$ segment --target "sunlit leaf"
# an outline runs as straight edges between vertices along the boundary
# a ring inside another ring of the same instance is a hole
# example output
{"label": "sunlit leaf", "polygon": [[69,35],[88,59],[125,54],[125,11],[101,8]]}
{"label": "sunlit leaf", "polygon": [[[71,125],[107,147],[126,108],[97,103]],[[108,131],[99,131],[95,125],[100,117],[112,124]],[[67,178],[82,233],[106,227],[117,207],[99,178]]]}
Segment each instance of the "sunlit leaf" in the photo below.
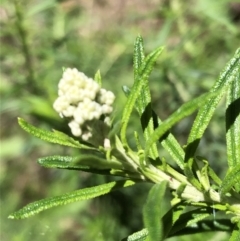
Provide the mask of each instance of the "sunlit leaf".
{"label": "sunlit leaf", "polygon": [[175,223],[179,218],[182,214],[185,208],[185,206],[180,203],[178,203],[180,204],[173,207],[162,217],[163,231],[163,238],[167,238],[169,236],[169,232],[170,232],[172,228]]}
{"label": "sunlit leaf", "polygon": [[[170,133],[168,133],[165,138],[161,139],[161,144],[163,147],[170,155],[177,164],[183,171],[184,168],[184,157],[185,153],[183,149],[179,143],[174,136]],[[158,118],[158,125],[161,125],[162,121]]]}
{"label": "sunlit leaf", "polygon": [[[42,166],[46,168],[54,168],[72,170],[76,170],[93,173],[106,175],[110,175],[110,171],[111,169],[100,165],[99,164],[100,168],[92,167],[91,165],[89,166],[83,163],[81,163],[81,159],[78,158],[80,157],[62,156],[50,156],[46,157],[40,158],[38,160],[38,163]],[[91,160],[94,161],[94,160],[95,159]]]}
{"label": "sunlit leaf", "polygon": [[197,164],[198,166],[198,170],[197,175],[200,182],[204,189],[207,191],[210,189],[209,174],[209,162],[205,159],[200,157],[196,157],[197,161],[198,160]]}
{"label": "sunlit leaf", "polygon": [[84,166],[88,166],[92,168],[99,169],[121,169],[122,167],[121,163],[115,160],[110,161],[103,157],[99,156],[95,154],[87,153],[80,154],[82,155],[72,157],[70,156],[52,156],[41,158],[38,159],[39,164],[50,167],[58,166],[58,168],[63,167],[70,167],[75,169],[80,168]]}
{"label": "sunlit leaf", "polygon": [[[151,135],[154,131],[153,114],[151,104],[151,96],[149,86],[149,82],[148,78],[141,79],[144,73],[143,71],[143,67],[148,60],[149,56],[148,55],[145,61],[144,55],[143,40],[141,36],[138,36],[135,43],[134,50],[134,81],[136,82],[143,81],[143,79],[145,83],[143,85],[139,98],[137,98],[136,104],[136,108],[140,116],[141,124],[145,140],[147,142]],[[158,157],[158,152],[156,143],[152,146],[150,150],[150,156],[154,159]]]}
{"label": "sunlit leaf", "polygon": [[91,199],[111,192],[116,190],[122,188],[134,185],[135,183],[134,181],[128,180],[122,180],[120,181],[116,181],[104,184],[97,186],[82,189],[67,193],[63,195],[48,198],[44,199],[31,203],[27,205],[23,208],[16,212],[15,212],[9,216],[9,218],[14,219],[20,219],[27,218],[36,214],[40,212],[51,208],[54,207],[71,203],[79,201]]}
{"label": "sunlit leaf", "polygon": [[159,126],[154,132],[149,140],[146,145],[145,151],[146,155],[148,154],[149,150],[153,143],[157,142],[166,132],[170,130],[173,125],[174,125],[182,119],[190,115],[200,107],[206,103],[212,95],[217,95],[213,93],[206,93],[186,103],[185,103],[176,111],[165,120]]}
{"label": "sunlit leaf", "polygon": [[130,94],[128,97],[127,102],[123,111],[122,117],[121,119],[122,123],[121,134],[121,139],[124,145],[128,145],[126,137],[126,131],[130,117],[130,116],[132,112],[136,101],[139,96],[142,92],[142,89],[146,83],[152,70],[154,64],[157,58],[161,53],[163,49],[161,46],[154,51],[148,55],[141,66],[141,69],[139,73],[139,80],[135,81]]}
{"label": "sunlit leaf", "polygon": [[236,165],[235,166],[235,167],[230,169],[224,179],[223,179],[220,191],[221,191],[221,195],[223,195],[229,191],[230,191],[231,187],[232,189],[234,185],[240,182],[240,163]]}
{"label": "sunlit leaf", "polygon": [[143,40],[141,36],[138,36],[136,39],[134,46],[133,60],[134,76],[134,80],[136,80],[137,79],[139,75],[140,69],[144,61],[145,55],[144,57],[144,53]]}
{"label": "sunlit leaf", "polygon": [[61,132],[54,130],[53,132],[45,130],[40,129],[28,123],[24,120],[20,118],[18,118],[18,122],[21,127],[27,132],[34,136],[39,138],[45,141],[61,145],[66,146],[77,148],[86,149],[94,149],[90,147],[82,144],[65,134]]}
{"label": "sunlit leaf", "polygon": [[186,162],[194,156],[195,151],[197,148],[200,140],[208,125],[219,102],[224,94],[226,89],[225,87],[230,85],[232,80],[233,81],[240,72],[240,47],[233,57],[226,66],[210,91],[213,93],[219,91],[218,95],[212,96],[212,98],[202,106],[200,110],[199,110],[192,127],[187,141],[188,145],[186,149]]}
{"label": "sunlit leaf", "polygon": [[203,189],[202,185],[197,178],[196,178],[192,169],[192,165],[193,159],[190,159],[186,164],[185,162],[184,169],[184,173],[187,178],[188,181],[195,187],[199,190],[202,191]]}
{"label": "sunlit leaf", "polygon": [[[169,132],[170,133],[167,133],[166,137],[160,140],[161,144],[163,147],[170,155],[177,164],[181,169],[184,169],[184,157],[185,153],[183,149],[179,143],[173,135]],[[152,111],[153,119],[157,119],[157,126],[159,126],[162,122],[160,119],[152,109]],[[129,95],[131,91],[127,86],[123,86],[122,88],[126,96],[130,96]]]}
{"label": "sunlit leaf", "polygon": [[230,86],[228,90],[227,98],[226,119],[226,138],[227,148],[228,164],[230,168],[234,168],[236,164],[240,163],[240,71],[239,71],[235,78],[235,79]]}
{"label": "sunlit leaf", "polygon": [[207,169],[209,169],[208,172],[210,178],[211,176],[211,178],[216,184],[220,186],[222,182],[222,181],[217,175],[214,170],[210,167]]}
{"label": "sunlit leaf", "polygon": [[[143,40],[141,36],[137,36],[134,47],[134,86],[136,86],[139,81],[142,81],[142,88],[141,92],[136,101],[135,107],[138,112],[140,116],[141,123],[144,133],[145,141],[148,141],[154,131],[154,117],[159,126],[160,122],[161,124],[161,120],[157,117],[156,113],[152,110],[151,103],[151,98],[148,78],[142,79],[142,74],[143,76],[145,70],[144,67],[148,61],[148,59],[152,59],[151,54],[145,58],[144,53]],[[184,152],[183,150],[177,141],[170,132],[169,134],[164,140],[160,141],[163,146],[170,154],[181,168],[183,169],[184,156]],[[154,159],[158,157],[158,152],[156,143],[154,143],[149,150],[150,156]],[[127,97],[131,94],[131,89],[126,86],[123,86],[123,91]]]}
{"label": "sunlit leaf", "polygon": [[203,220],[197,222],[182,229],[176,233],[168,235],[171,237],[172,236],[188,235],[193,234],[199,234],[204,235],[204,233],[209,232],[213,232],[213,229],[216,233],[218,231],[223,232],[223,231],[227,232],[231,232],[232,230],[232,224],[230,220],[228,219],[221,219],[207,220],[203,219]]}
{"label": "sunlit leaf", "polygon": [[211,209],[203,209],[199,208],[191,211],[186,212],[180,215],[178,220],[175,223],[172,229],[171,228],[170,234],[171,236],[183,229],[187,227],[189,227],[210,216],[212,213]]}
{"label": "sunlit leaf", "polygon": [[143,212],[144,224],[148,231],[148,240],[150,241],[154,241],[159,240],[159,241],[163,240],[164,237],[163,226],[161,219],[161,218],[165,212],[165,210],[163,210],[163,203],[162,199],[164,198],[167,186],[167,182],[163,180],[163,182],[154,185],[149,192],[146,204],[144,206]]}
{"label": "sunlit leaf", "polygon": [[134,233],[126,238],[122,239],[122,241],[143,241],[147,240],[148,233],[147,229],[143,229],[139,231]]}

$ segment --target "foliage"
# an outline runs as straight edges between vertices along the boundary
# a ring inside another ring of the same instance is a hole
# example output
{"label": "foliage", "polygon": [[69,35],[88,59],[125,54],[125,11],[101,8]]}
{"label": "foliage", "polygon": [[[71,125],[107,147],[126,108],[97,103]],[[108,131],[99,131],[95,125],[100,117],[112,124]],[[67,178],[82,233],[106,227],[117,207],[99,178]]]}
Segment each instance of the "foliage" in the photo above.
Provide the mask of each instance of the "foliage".
{"label": "foliage", "polygon": [[[228,63],[209,92],[185,103],[166,119],[162,122],[152,109],[151,104],[151,99],[148,80],[156,60],[164,49],[158,48],[145,57],[142,36],[136,38],[134,50],[134,83],[131,89],[124,87],[127,98],[127,101],[122,113],[119,131],[117,130],[109,136],[111,145],[106,147],[102,146],[94,146],[90,143],[82,142],[80,138],[75,140],[60,132],[49,132],[36,128],[19,118],[19,124],[28,132],[46,141],[77,148],[81,151],[79,157],[51,156],[39,160],[40,164],[50,168],[63,168],[124,177],[122,180],[82,189],[59,196],[44,199],[30,204],[9,216],[9,218],[18,219],[29,217],[46,209],[76,201],[92,198],[126,187],[144,182],[156,183],[149,192],[147,201],[143,209],[143,213],[145,229],[124,240],[164,240],[165,238],[185,233],[200,232],[208,231],[209,227],[204,224],[206,218],[211,217],[213,213],[224,212],[227,216],[222,220],[212,216],[213,229],[232,231],[232,224],[236,224],[230,240],[236,240],[239,231],[236,227],[240,221],[239,169],[240,165],[239,151],[240,141],[239,137],[240,119],[239,108],[236,104],[240,97],[240,49],[238,49],[233,57]],[[226,116],[227,123],[226,140],[228,155],[228,171],[222,182],[209,165],[209,161],[202,158],[197,158],[195,153],[204,132],[207,127],[220,100],[225,95],[227,95]],[[186,147],[183,149],[171,133],[171,129],[175,124],[196,111],[198,112],[189,135]],[[139,143],[139,135],[135,132],[137,151],[128,144],[127,129],[134,108],[138,111],[143,133],[144,144]],[[179,168],[171,167],[169,160],[160,157],[158,153],[158,142],[168,151],[174,161],[178,164]],[[169,208],[165,214],[162,207],[164,198]],[[171,190],[171,197],[165,198],[167,189]],[[195,225],[201,223],[197,230]],[[112,123],[113,130],[116,124]],[[189,210],[190,207],[195,209]]]}
{"label": "foliage", "polygon": [[[78,202],[52,209],[20,221],[6,218],[9,214],[30,202],[46,197],[57,196],[62,193],[117,180],[111,176],[71,171],[67,172],[63,169],[45,168],[44,157],[39,160],[40,166],[35,161],[38,157],[50,155],[54,158],[57,154],[68,159],[72,156],[76,156],[75,160],[79,159],[79,149],[50,144],[30,136],[19,128],[16,118],[20,116],[39,128],[47,130],[54,128],[69,135],[69,129],[65,121],[54,112],[52,104],[56,97],[56,88],[63,66],[75,67],[92,77],[96,70],[100,69],[104,87],[113,91],[117,95],[114,116],[115,120],[120,119],[120,113],[126,101],[124,94],[120,91],[121,86],[132,84],[132,51],[133,41],[139,32],[144,37],[146,53],[160,45],[165,47],[150,77],[150,85],[152,106],[157,115],[164,120],[183,103],[209,90],[223,66],[231,57],[238,46],[240,33],[237,3],[227,0],[213,2],[205,0],[187,1],[108,1],[33,0],[3,0],[0,8],[1,44],[1,59],[0,85],[1,103],[0,107],[1,119],[0,177],[1,183],[1,218],[0,239],[21,241],[32,240],[41,241],[46,239],[53,240],[116,240],[142,228],[142,207],[151,184],[146,182],[90,200]],[[211,121],[203,136],[196,152],[199,162],[203,164],[207,158],[209,162],[208,169],[213,169],[222,181],[226,174],[227,166],[226,142],[224,136],[224,101],[220,101]],[[194,115],[190,115],[172,127],[171,132],[178,138],[178,142],[184,147]],[[144,144],[137,112],[133,111],[127,130],[127,139],[131,147],[135,150],[135,134],[130,130],[136,130],[139,135],[139,142]],[[172,161],[171,155],[178,153],[169,145],[172,141],[161,142],[166,147],[161,149],[160,156],[166,158],[175,168],[179,165]],[[214,231],[203,234],[206,240],[227,240],[230,233]],[[168,240],[175,241],[202,240],[202,233],[173,237]],[[172,152],[170,156],[166,151],[167,145]],[[214,230],[208,221],[209,230]],[[214,180],[220,184],[216,176]],[[67,166],[68,162],[60,164]],[[55,158],[56,165],[60,165]],[[101,173],[108,173],[102,169]]]}

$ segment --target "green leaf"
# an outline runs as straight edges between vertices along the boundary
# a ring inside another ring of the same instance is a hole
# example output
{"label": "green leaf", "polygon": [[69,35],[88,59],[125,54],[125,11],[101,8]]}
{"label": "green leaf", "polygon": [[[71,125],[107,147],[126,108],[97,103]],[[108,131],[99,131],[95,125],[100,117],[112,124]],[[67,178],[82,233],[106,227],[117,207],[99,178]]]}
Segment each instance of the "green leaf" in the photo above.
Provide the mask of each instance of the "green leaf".
{"label": "green leaf", "polygon": [[22,118],[18,118],[18,122],[19,124],[24,130],[32,135],[41,139],[48,142],[71,147],[85,149],[94,149],[86,145],[81,144],[77,141],[65,134],[61,132],[55,130],[52,132],[45,130],[40,129],[28,123],[24,120]]}
{"label": "green leaf", "polygon": [[220,191],[221,195],[223,195],[232,189],[234,185],[240,182],[240,163],[234,167],[230,169],[229,170],[227,174],[223,180],[222,183]]}
{"label": "green leaf", "polygon": [[165,212],[162,205],[163,203],[163,198],[164,198],[167,186],[167,182],[163,180],[163,182],[154,185],[149,192],[146,204],[144,205],[143,212],[144,224],[148,231],[148,241],[154,241],[158,240],[159,241],[163,240],[164,236],[163,233],[163,225],[161,219],[161,218]]}
{"label": "green leaf", "polygon": [[122,239],[122,241],[145,241],[147,239],[148,233],[147,229],[143,229],[139,231],[134,233],[126,238]]}
{"label": "green leaf", "polygon": [[39,158],[38,161],[38,163],[42,166],[46,168],[55,168],[71,170],[76,170],[93,173],[105,175],[110,175],[110,168],[104,168],[104,167],[100,165],[100,168],[92,167],[81,163],[81,162],[79,159],[79,157],[63,156],[49,156],[47,157]]}
{"label": "green leaf", "polygon": [[[141,118],[141,123],[144,131],[144,135],[146,142],[150,137],[154,130],[154,122],[158,122],[158,126],[161,122],[161,121],[151,107],[151,103],[150,92],[148,82],[148,77],[143,84],[142,90],[140,95],[135,106]],[[171,156],[177,163],[183,170],[184,156],[184,152],[180,145],[177,141],[172,134],[169,133],[165,139],[161,141],[162,146],[168,151]],[[134,49],[134,81],[137,82],[141,80],[141,69],[144,64],[144,55],[143,40],[141,36],[138,36],[135,42]],[[151,147],[150,155],[154,160],[158,155],[157,146],[156,143]],[[127,86],[123,86],[123,91],[127,97],[130,95],[131,91]]]}
{"label": "green leaf", "polygon": [[[183,149],[179,143],[171,133],[168,133],[165,138],[164,138],[160,140],[161,144],[163,147],[170,155],[177,164],[183,171],[184,167],[184,157],[185,153]],[[162,121],[158,118],[158,125],[161,125]]]}
{"label": "green leaf", "polygon": [[173,215],[172,216],[172,225],[176,224],[175,223],[179,218],[182,214],[186,206],[181,203],[178,203],[180,204],[172,208]]}
{"label": "green leaf", "polygon": [[200,208],[187,212],[183,213],[175,223],[173,227],[170,231],[169,236],[172,236],[177,233],[183,229],[187,227],[192,227],[190,226],[194,225],[200,221],[212,215],[212,211],[209,207],[209,209],[204,209]]}
{"label": "green leaf", "polygon": [[96,153],[91,153],[85,152],[87,153],[82,153],[81,155],[73,157],[69,156],[50,156],[38,159],[39,164],[40,164],[46,167],[57,168],[55,167],[62,168],[69,168],[76,169],[89,166],[88,167],[101,170],[108,169],[122,169],[122,164],[119,162],[115,160],[107,160],[103,155],[102,157]]}
{"label": "green leaf", "polygon": [[183,229],[182,229],[176,233],[175,232],[172,236],[171,234],[170,237],[173,236],[187,235],[194,234],[199,234],[204,235],[205,232],[215,232],[219,231],[223,232],[231,232],[232,230],[232,224],[229,219],[219,219],[211,220],[212,219],[208,220],[199,221],[196,223]]}
{"label": "green leaf", "polygon": [[[198,169],[202,171],[201,172],[204,170],[205,170],[204,174],[205,176],[205,180],[208,180],[207,182],[209,183],[209,178],[210,176],[212,180],[219,186],[221,185],[222,181],[217,175],[213,169],[209,166],[209,163],[205,158],[200,156],[196,156],[196,160],[200,161],[204,163],[205,163],[205,165],[204,169],[201,170],[201,167]],[[205,190],[207,190],[206,188]],[[202,184],[202,181],[201,182]]]}
{"label": "green leaf", "polygon": [[203,158],[201,157],[196,157],[198,168],[197,168],[198,170],[196,174],[197,174],[199,180],[205,191],[209,191],[210,187],[209,174],[209,162]]}
{"label": "green leaf", "polygon": [[[165,137],[160,140],[161,144],[163,147],[170,155],[173,159],[183,171],[184,167],[184,157],[185,153],[183,149],[179,143],[171,133],[168,133]],[[155,123],[157,122],[156,126],[155,128],[161,124],[162,122],[160,119],[152,109],[152,111],[153,119]],[[129,96],[131,91],[127,86],[123,86],[122,88],[126,96]]]}
{"label": "green leaf", "polygon": [[195,187],[199,190],[201,191],[205,190],[202,187],[202,186],[198,179],[196,178],[192,169],[192,165],[193,159],[191,159],[187,162],[189,163],[185,163],[184,168],[184,173],[187,178],[188,181]]}
{"label": "green leaf", "polygon": [[169,236],[169,232],[170,232],[172,228],[175,223],[179,218],[182,214],[185,208],[185,205],[182,205],[180,202],[179,204],[173,207],[164,215],[162,219],[163,227],[163,237],[166,238]]}
{"label": "green leaf", "polygon": [[149,140],[146,144],[145,153],[145,157],[147,157],[149,150],[153,144],[159,140],[171,127],[182,119],[188,116],[194,112],[198,108],[206,103],[212,96],[213,95],[217,95],[214,93],[206,93],[186,103],[185,103],[177,110],[164,121],[160,124],[158,128],[157,127]]}
{"label": "green leaf", "polygon": [[25,207],[14,213],[9,216],[10,219],[20,219],[27,218],[36,214],[42,211],[58,206],[79,201],[91,199],[109,193],[118,189],[123,188],[134,185],[135,183],[134,181],[130,180],[119,180],[121,181],[116,181],[104,184],[97,186],[82,189],[67,193],[63,195],[48,198],[28,204]]}
{"label": "green leaf", "polygon": [[215,110],[225,91],[225,87],[230,85],[231,83],[236,77],[240,71],[240,47],[236,52],[234,56],[229,62],[226,66],[222,73],[221,72],[219,79],[215,83],[210,92],[215,93],[213,92],[218,92],[218,95],[213,96],[208,102],[204,104],[198,112],[197,117],[196,117],[190,132],[187,143],[188,143],[186,150],[186,162],[193,157],[196,150],[198,146],[200,140],[212,117]]}
{"label": "green leaf", "polygon": [[212,180],[219,186],[221,185],[222,181],[217,175],[213,169],[209,166],[209,171],[208,169],[209,178],[210,176]]}
{"label": "green leaf", "polygon": [[230,238],[229,241],[239,241],[240,239],[240,221],[239,223],[235,225],[234,229]]}
{"label": "green leaf", "polygon": [[144,57],[144,53],[143,40],[141,36],[138,36],[136,39],[134,46],[133,62],[134,72],[134,79],[135,81],[138,77],[140,71],[139,71],[144,61],[145,55]]}
{"label": "green leaf", "polygon": [[146,83],[152,70],[154,64],[157,58],[161,53],[163,49],[161,46],[154,51],[148,55],[141,66],[141,69],[139,73],[139,78],[135,81],[130,94],[128,97],[127,102],[123,111],[122,117],[121,120],[122,124],[120,136],[122,141],[124,145],[128,146],[127,140],[126,137],[126,132],[131,113],[132,113],[135,103],[137,99],[142,92],[142,89]]}
{"label": "green leaf", "polygon": [[240,163],[240,71],[239,71],[235,78],[235,79],[230,86],[228,90],[227,98],[226,119],[226,138],[227,146],[228,166],[231,168],[235,167],[236,164]]}
{"label": "green leaf", "polygon": [[[145,62],[144,55],[143,40],[141,36],[138,36],[135,43],[134,50],[134,82],[144,81],[142,89],[138,99],[137,98],[136,104],[136,108],[140,116],[141,124],[143,130],[145,141],[148,141],[151,135],[154,131],[154,126],[152,114],[151,100],[151,96],[149,87],[149,83],[148,78],[146,78],[142,79],[142,75],[145,73],[141,70],[145,68],[144,67]],[[154,159],[158,157],[158,152],[156,142],[151,148],[150,152],[150,156]],[[146,62],[148,58],[147,56],[146,60]]]}
{"label": "green leaf", "polygon": [[104,159],[92,154],[86,154],[82,155],[73,157],[69,156],[51,156],[40,158],[38,159],[38,163],[42,166],[46,168],[55,168],[71,170],[77,170],[87,172],[104,175],[109,175],[125,177],[135,179],[142,179],[141,174],[132,169],[125,165],[115,159],[111,160]]}

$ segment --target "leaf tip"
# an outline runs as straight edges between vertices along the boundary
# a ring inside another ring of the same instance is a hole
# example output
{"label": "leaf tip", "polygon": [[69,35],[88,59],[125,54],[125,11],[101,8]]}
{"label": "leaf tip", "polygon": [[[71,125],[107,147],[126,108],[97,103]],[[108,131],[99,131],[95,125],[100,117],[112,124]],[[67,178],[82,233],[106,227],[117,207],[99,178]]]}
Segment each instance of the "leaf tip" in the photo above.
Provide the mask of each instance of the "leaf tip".
{"label": "leaf tip", "polygon": [[17,118],[19,126],[23,128],[23,127],[26,123],[26,122],[23,118],[19,117]]}
{"label": "leaf tip", "polygon": [[8,216],[8,219],[16,219],[16,217],[12,214]]}
{"label": "leaf tip", "polygon": [[38,158],[37,161],[38,164],[42,165],[44,163],[43,158]]}
{"label": "leaf tip", "polygon": [[18,123],[20,124],[23,120],[21,117],[17,117]]}

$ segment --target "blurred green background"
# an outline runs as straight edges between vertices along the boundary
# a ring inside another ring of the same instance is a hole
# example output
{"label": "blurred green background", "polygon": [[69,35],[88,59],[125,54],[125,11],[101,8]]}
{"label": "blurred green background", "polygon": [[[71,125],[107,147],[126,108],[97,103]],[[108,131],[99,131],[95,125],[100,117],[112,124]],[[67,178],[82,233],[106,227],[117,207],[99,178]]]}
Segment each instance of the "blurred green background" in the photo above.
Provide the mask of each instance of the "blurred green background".
{"label": "blurred green background", "polygon": [[[74,154],[74,150],[46,143],[27,134],[17,125],[17,117],[21,117],[40,127],[47,129],[52,128],[68,132],[67,124],[53,111],[52,104],[57,96],[57,85],[62,73],[62,67],[75,67],[92,78],[100,68],[104,86],[116,94],[116,112],[120,114],[126,99],[121,90],[122,85],[131,86],[133,81],[132,62],[133,44],[137,35],[141,34],[144,38],[146,54],[161,45],[165,46],[165,50],[157,62],[150,79],[154,109],[163,120],[186,101],[206,91],[211,87],[226,63],[234,53],[240,42],[240,4],[229,0],[185,0],[151,0],[147,1],[133,0],[112,1],[108,0],[10,0],[2,0],[0,10],[1,40],[1,74],[0,78],[1,108],[1,166],[0,170],[1,190],[1,240],[22,241],[34,240],[107,241],[118,240],[142,228],[141,211],[151,184],[145,184],[114,193],[91,201],[82,202],[52,209],[25,220],[8,220],[8,215],[29,202],[112,180],[108,177],[71,171],[43,169],[36,162],[38,157],[57,154]],[[226,160],[224,124],[224,104],[222,101],[198,150],[198,154],[208,159],[215,170],[222,177],[226,171]],[[173,132],[182,145],[185,144],[193,118],[186,119],[173,128]],[[203,235],[205,240],[228,240],[228,234],[217,232]],[[172,240],[202,240],[202,234],[168,239]],[[137,114],[131,122],[132,127],[129,131],[129,137],[138,124]]]}

